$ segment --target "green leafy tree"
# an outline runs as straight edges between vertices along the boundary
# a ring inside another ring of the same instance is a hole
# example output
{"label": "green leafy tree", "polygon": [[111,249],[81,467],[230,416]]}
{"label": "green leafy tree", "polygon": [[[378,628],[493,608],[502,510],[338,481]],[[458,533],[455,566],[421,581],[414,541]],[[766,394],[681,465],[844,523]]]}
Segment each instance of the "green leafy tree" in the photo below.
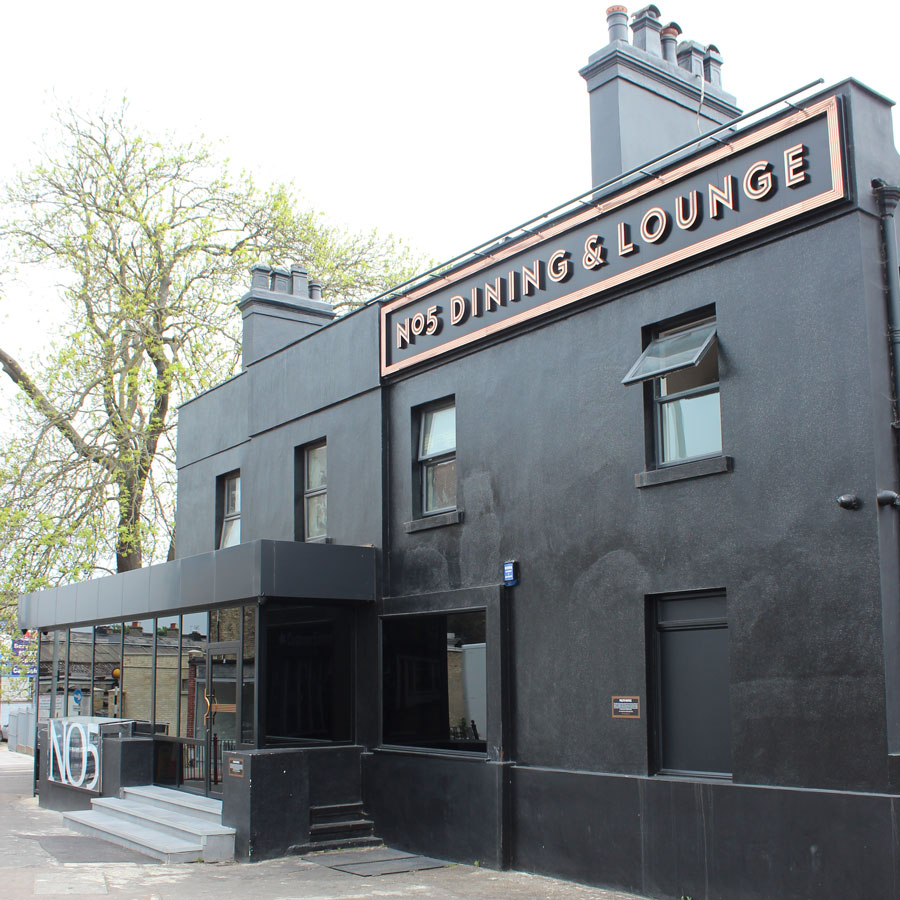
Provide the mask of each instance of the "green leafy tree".
{"label": "green leafy tree", "polygon": [[125,108],[88,119],[70,110],[58,116],[59,142],[34,169],[7,187],[0,236],[20,264],[47,266],[59,274],[66,319],[57,342],[26,367],[0,345],[0,364],[14,390],[0,455],[0,608],[10,620],[17,593],[89,576],[99,569],[126,571],[170,555],[174,536],[174,411],[179,403],[235,373],[240,361],[240,320],[234,301],[246,289],[249,265],[261,259],[277,265],[300,260],[323,286],[323,296],[340,312],[353,308],[422,267],[406,247],[376,233],[355,233],[330,227],[320,214],[301,208],[285,186],[260,191],[247,176],[232,180],[206,146],[169,144],[150,139],[129,123]]}

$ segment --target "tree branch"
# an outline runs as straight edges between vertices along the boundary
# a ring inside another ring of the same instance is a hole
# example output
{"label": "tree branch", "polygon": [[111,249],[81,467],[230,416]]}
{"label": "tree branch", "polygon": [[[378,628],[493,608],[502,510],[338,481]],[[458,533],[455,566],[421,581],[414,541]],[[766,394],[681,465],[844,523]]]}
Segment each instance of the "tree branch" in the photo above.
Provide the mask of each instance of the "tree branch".
{"label": "tree branch", "polygon": [[38,410],[69,442],[79,456],[98,464],[112,474],[115,468],[113,460],[105,454],[85,442],[68,417],[59,410],[53,404],[12,356],[0,347],[0,365],[10,378],[29,398]]}

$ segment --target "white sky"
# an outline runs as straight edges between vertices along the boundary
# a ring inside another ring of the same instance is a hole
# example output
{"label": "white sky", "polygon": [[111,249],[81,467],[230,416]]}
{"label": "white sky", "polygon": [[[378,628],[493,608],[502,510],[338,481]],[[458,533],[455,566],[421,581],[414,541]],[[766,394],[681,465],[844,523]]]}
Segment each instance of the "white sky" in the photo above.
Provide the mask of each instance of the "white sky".
{"label": "white sky", "polygon": [[[129,98],[133,121],[155,133],[171,132],[183,140],[200,135],[218,144],[237,169],[250,169],[260,182],[290,181],[335,223],[392,232],[438,260],[448,258],[591,187],[587,93],[578,71],[608,40],[605,11],[610,1],[457,0],[439,3],[407,0],[294,0],[290,2],[124,2],[36,0],[30,4],[7,1],[2,7],[0,180],[28,165],[57,105],[70,103],[86,113]],[[746,4],[715,0],[659,1],[663,22],[677,20],[686,39],[716,44],[724,56],[723,85],[747,111],[821,76],[830,84],[852,75],[889,97],[900,99],[900,55],[897,50],[897,0],[876,0],[862,7],[841,3],[793,4],[764,0]],[[0,306],[0,337],[8,350],[26,354],[46,340],[47,306],[43,291],[32,292],[6,277],[6,298]]]}

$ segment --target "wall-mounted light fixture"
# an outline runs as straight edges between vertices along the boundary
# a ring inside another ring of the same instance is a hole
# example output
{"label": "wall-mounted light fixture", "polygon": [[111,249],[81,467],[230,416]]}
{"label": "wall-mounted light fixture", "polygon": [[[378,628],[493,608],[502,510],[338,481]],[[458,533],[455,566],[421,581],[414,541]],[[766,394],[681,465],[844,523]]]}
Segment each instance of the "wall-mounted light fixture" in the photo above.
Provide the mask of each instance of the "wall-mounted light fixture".
{"label": "wall-mounted light fixture", "polygon": [[845,494],[836,498],[836,502],[842,509],[851,510],[858,510],[862,505],[860,498],[854,494]]}

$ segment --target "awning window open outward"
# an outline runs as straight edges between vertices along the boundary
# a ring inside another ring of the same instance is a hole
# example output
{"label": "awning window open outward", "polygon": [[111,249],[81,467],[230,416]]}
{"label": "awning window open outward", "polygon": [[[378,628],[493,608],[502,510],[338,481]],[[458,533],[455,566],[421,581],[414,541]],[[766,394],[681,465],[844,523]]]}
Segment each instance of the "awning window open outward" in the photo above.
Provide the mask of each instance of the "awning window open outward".
{"label": "awning window open outward", "polygon": [[659,377],[679,370],[698,365],[712,346],[716,339],[716,324],[707,324],[702,326],[658,337],[652,341],[637,360],[623,380],[622,384],[631,384]]}

